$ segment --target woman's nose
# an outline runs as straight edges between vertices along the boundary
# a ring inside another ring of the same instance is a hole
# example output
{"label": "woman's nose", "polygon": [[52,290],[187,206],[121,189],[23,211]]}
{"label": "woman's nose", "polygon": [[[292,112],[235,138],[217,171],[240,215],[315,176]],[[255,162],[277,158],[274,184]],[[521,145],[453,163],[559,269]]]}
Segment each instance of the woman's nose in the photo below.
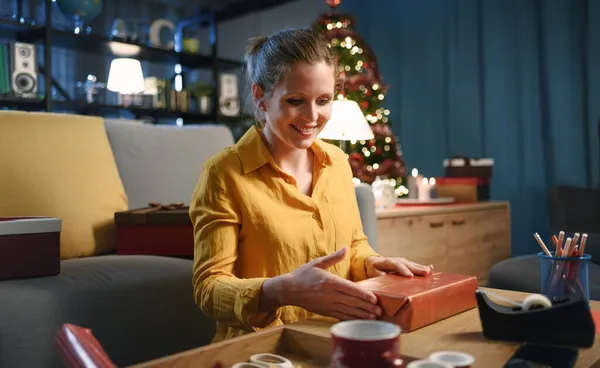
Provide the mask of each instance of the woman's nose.
{"label": "woman's nose", "polygon": [[306,120],[310,122],[315,122],[318,118],[319,113],[318,108],[319,107],[314,104],[307,104],[307,106],[305,110],[303,115]]}

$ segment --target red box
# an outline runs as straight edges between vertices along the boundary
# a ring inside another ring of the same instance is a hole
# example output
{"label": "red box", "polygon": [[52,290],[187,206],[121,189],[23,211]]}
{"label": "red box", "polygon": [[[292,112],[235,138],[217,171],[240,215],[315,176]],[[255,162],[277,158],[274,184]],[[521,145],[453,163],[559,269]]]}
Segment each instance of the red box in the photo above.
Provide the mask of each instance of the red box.
{"label": "red box", "polygon": [[392,274],[387,274],[357,282],[362,287],[372,292],[377,296],[379,304],[383,311],[383,315],[379,319],[397,324],[407,333],[476,307],[477,305],[475,293],[478,287],[477,277],[462,275],[437,273],[426,276],[415,276],[410,278]]}
{"label": "red box", "polygon": [[466,203],[490,200],[490,180],[485,178],[467,177],[444,177],[442,178],[436,178],[436,186],[438,197],[451,197],[455,199],[455,202],[464,202]]}
{"label": "red box", "polygon": [[60,273],[60,235],[62,224],[61,219],[45,217],[6,217],[0,219],[0,280],[45,276],[53,276]]}
{"label": "red box", "polygon": [[194,245],[193,227],[189,215],[189,207],[170,208],[169,206],[157,206],[115,213],[114,220],[116,227],[116,249],[118,255],[148,255],[182,257],[193,257]]}

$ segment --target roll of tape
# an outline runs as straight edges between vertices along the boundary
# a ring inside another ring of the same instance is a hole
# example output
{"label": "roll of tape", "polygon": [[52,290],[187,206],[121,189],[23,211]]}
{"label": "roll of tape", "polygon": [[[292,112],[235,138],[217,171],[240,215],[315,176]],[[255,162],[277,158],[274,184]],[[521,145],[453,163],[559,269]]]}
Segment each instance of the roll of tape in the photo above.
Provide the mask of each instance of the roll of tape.
{"label": "roll of tape", "polygon": [[526,311],[536,309],[550,308],[552,305],[551,301],[545,296],[540,294],[532,294],[525,298],[522,304],[522,309]]}
{"label": "roll of tape", "polygon": [[292,362],[284,357],[275,354],[267,353],[261,353],[259,354],[255,354],[250,357],[250,362],[256,364],[260,365],[261,367],[270,368],[276,367],[277,368],[294,368]]}

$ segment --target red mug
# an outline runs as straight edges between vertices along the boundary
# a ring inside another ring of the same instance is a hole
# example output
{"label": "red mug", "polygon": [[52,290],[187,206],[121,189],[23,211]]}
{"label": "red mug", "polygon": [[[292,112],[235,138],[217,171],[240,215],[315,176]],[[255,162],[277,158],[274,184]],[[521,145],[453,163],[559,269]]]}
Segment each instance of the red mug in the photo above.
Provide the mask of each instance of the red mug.
{"label": "red mug", "polygon": [[393,367],[402,367],[402,362],[399,352],[400,338],[401,328],[393,323],[377,320],[352,320],[336,323],[330,329],[333,345],[331,361],[331,368],[342,368]]}

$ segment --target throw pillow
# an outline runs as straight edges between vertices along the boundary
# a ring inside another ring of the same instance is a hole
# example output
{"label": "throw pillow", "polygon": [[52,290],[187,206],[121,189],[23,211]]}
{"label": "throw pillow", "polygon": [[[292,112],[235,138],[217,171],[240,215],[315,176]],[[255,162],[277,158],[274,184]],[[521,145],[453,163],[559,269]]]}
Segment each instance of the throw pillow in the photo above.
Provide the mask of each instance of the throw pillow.
{"label": "throw pillow", "polygon": [[1,111],[0,119],[0,216],[50,216],[62,219],[61,246],[61,260],[115,252],[114,213],[128,209],[127,198],[104,127],[103,118],[62,114]]}

